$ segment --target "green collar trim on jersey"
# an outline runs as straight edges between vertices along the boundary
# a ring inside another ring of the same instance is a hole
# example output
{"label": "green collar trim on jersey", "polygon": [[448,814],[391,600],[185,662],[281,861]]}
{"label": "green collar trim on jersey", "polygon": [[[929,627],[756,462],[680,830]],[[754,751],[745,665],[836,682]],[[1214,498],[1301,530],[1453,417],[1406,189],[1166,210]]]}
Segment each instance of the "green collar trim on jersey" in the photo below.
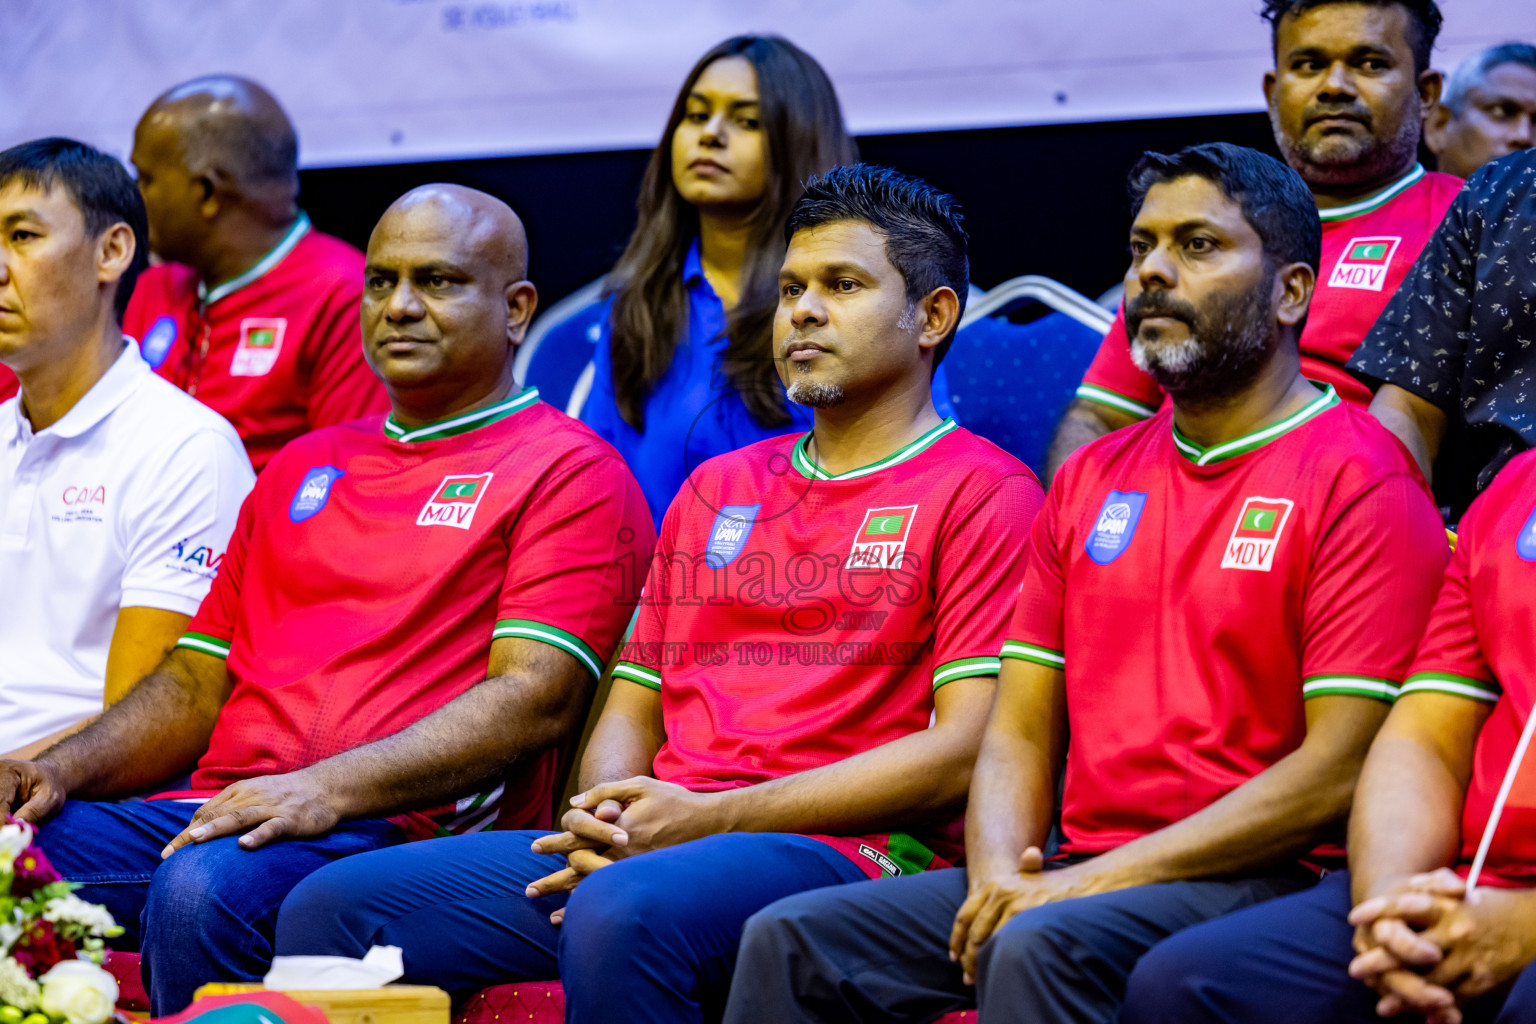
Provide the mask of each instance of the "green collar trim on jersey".
{"label": "green collar trim on jersey", "polygon": [[211,289],[199,281],[198,288],[199,299],[206,305],[210,305],[258,279],[270,271],[286,257],[312,227],[307,214],[301,212],[295,222],[275,248],[244,273]]}
{"label": "green collar trim on jersey", "polygon": [[1346,220],[1377,209],[1424,177],[1426,172],[1422,164],[1416,163],[1413,169],[1402,178],[1375,195],[1348,205],[1319,211],[1320,220],[1324,223]]}
{"label": "green collar trim on jersey", "polygon": [[890,455],[873,463],[836,475],[830,474],[814,463],[805,452],[811,435],[807,433],[794,446],[791,456],[791,465],[802,475],[811,479],[833,481],[840,481],[864,477],[909,460],[924,451],[946,434],[958,428],[958,424],[951,418],[945,418],[940,424]]}
{"label": "green collar trim on jersey", "polygon": [[1178,452],[1195,465],[1205,466],[1256,450],[1340,403],[1334,388],[1329,384],[1323,394],[1289,417],[1268,426],[1210,448],[1204,448],[1185,437],[1174,422],[1172,428],[1173,443]]}
{"label": "green collar trim on jersey", "polygon": [[415,442],[435,440],[460,435],[501,420],[532,405],[539,400],[538,388],[530,386],[496,405],[420,427],[408,429],[397,422],[392,413],[386,418],[383,427],[385,434],[394,440],[402,442]]}

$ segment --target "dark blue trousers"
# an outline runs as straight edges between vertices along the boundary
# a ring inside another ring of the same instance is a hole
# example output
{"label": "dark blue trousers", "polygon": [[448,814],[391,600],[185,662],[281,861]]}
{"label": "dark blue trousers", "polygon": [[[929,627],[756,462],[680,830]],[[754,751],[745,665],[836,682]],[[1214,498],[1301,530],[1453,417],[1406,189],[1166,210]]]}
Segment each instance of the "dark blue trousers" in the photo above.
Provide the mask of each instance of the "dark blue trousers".
{"label": "dark blue trousers", "polygon": [[384,820],[348,821],[319,839],[278,842],[254,851],[241,850],[235,836],[187,846],[162,862],[161,851],[190,821],[199,805],[170,801],[103,803],[71,800],[38,831],[37,842],[65,879],[82,884],[78,896],[108,909],[126,934],[110,943],[114,948],[141,949],[143,970],[155,1017],[178,1012],[191,1002],[194,991],[208,981],[256,981],[266,973],[272,954],[272,936],[281,900],[301,877],[336,859],[404,841],[399,828]]}
{"label": "dark blue trousers", "polygon": [[[1346,921],[1352,905],[1347,871],[1326,876],[1316,887],[1191,928],[1163,942],[1142,958],[1131,976],[1121,1024],[1312,1024],[1381,1024],[1374,1010],[1378,997],[1373,990],[1347,975],[1354,929]],[[1493,993],[1462,1008],[1467,1024],[1536,1022],[1536,970],[1526,969],[1508,993]]]}
{"label": "dark blue trousers", "polygon": [[[542,832],[486,832],[413,844],[338,862],[304,879],[283,903],[276,932],[276,953],[360,957],[374,944],[403,948],[407,982],[438,985],[458,997],[487,986],[514,981],[561,979],[566,994],[568,1022],[689,1022],[718,1017],[729,985],[743,923],[756,911],[787,894],[866,879],[864,873],[843,855],[815,839],[779,834],[725,834],[627,858],[588,876],[569,897],[526,898],[527,884],[564,867],[564,858],[531,853],[530,844]],[[565,905],[563,926],[550,925],[549,914]]]}
{"label": "dark blue trousers", "polygon": [[963,868],[805,893],[782,900],[753,916],[744,931],[725,1024],[828,1024],[838,1022],[927,1022],[953,1010],[976,1006],[981,1024],[1086,1024],[1113,1021],[1122,1001],[1126,977],[1146,950],[1176,931],[1310,884],[1310,876],[1298,871],[1257,878],[1150,885],[1043,905],[1014,916],[980,948],[975,989],[964,984],[960,967],[948,960],[948,943],[955,915],[966,897],[967,883]]}

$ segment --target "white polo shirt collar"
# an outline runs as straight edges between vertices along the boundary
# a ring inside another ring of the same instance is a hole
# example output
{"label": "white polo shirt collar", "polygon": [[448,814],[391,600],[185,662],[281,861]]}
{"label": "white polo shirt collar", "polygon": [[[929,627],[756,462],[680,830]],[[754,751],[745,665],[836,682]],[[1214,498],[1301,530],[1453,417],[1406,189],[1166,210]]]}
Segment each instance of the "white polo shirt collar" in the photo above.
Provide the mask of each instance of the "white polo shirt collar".
{"label": "white polo shirt collar", "polygon": [[[140,379],[150,371],[132,340],[125,337],[122,351],[109,369],[64,416],[39,433],[62,438],[78,438],[99,423],[134,393]],[[29,439],[35,434],[23,409],[24,397],[14,407],[17,435],[23,439]]]}

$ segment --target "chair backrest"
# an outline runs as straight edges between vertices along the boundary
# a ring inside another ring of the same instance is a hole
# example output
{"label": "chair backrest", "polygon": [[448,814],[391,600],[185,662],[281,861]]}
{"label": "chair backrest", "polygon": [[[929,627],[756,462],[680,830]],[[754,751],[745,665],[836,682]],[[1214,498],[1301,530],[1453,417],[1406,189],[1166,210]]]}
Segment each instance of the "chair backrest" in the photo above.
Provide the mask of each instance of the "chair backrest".
{"label": "chair backrest", "polygon": [[519,349],[513,366],[520,382],[539,387],[541,399],[557,408],[567,408],[577,384],[593,356],[594,346],[601,334],[602,324],[608,313],[609,303],[602,298],[602,278],[577,290],[553,305],[534,321]]}
{"label": "chair backrest", "polygon": [[[968,309],[945,362],[953,405],[962,423],[1041,473],[1053,431],[1114,317],[1086,297],[1050,279],[1033,275],[1004,282]],[[1047,305],[1053,312],[1027,323],[1014,324],[1000,315],[1030,300]]]}

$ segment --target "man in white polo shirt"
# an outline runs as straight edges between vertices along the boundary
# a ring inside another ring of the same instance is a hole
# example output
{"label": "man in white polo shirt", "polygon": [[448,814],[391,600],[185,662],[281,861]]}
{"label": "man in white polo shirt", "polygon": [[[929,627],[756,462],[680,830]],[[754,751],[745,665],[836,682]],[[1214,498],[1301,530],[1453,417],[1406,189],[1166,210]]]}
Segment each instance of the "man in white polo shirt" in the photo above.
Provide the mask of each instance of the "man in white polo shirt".
{"label": "man in white polo shirt", "polygon": [[0,152],[0,362],[20,378],[20,394],[0,404],[0,755],[27,758],[83,725],[157,664],[184,630],[216,574],[239,509],[255,478],[239,438],[225,419],[155,375],[120,329],[121,316],[147,258],[145,212],[138,190],[119,162],[81,143],[45,138]]}

